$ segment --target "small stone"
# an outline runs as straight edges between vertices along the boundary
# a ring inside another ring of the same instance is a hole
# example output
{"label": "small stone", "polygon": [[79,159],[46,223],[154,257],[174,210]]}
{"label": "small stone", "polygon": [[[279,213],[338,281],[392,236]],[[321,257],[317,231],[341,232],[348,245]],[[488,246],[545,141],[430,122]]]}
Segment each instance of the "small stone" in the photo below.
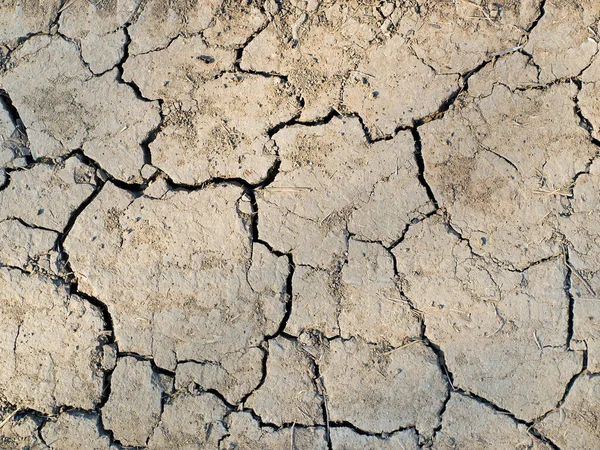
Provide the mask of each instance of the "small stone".
{"label": "small stone", "polygon": [[116,366],[117,362],[117,346],[114,344],[107,344],[102,347],[102,367],[105,371],[109,371],[113,370]]}

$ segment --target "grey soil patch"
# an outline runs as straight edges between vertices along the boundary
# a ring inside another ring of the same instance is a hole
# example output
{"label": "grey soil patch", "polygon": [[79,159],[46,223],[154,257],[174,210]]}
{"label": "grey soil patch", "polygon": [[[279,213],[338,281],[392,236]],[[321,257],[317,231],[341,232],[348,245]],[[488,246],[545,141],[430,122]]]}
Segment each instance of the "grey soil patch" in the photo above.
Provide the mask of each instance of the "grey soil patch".
{"label": "grey soil patch", "polygon": [[0,3],[0,449],[113,450],[235,450],[600,449],[600,123],[600,5],[597,1],[483,0],[340,1],[210,0],[9,0]]}

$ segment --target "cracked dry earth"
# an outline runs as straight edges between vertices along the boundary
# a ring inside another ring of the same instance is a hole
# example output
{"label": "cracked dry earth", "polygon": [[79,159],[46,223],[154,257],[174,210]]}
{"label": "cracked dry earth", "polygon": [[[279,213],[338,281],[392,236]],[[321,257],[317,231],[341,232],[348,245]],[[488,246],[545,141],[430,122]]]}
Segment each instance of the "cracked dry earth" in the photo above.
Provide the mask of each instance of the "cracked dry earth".
{"label": "cracked dry earth", "polygon": [[596,0],[344,0],[4,0],[0,10],[0,449],[219,449],[352,450],[365,449],[600,449],[600,2]]}

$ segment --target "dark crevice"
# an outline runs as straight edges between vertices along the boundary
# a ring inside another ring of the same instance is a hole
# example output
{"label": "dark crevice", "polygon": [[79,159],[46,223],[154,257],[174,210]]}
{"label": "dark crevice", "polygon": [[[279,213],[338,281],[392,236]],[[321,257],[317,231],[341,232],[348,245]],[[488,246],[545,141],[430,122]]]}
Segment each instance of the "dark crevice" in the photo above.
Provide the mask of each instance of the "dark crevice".
{"label": "dark crevice", "polygon": [[269,170],[267,177],[258,183],[252,184],[241,178],[237,177],[228,178],[222,177],[217,177],[211,178],[198,184],[191,184],[175,182],[167,175],[165,179],[167,184],[172,191],[181,191],[190,192],[203,190],[210,186],[232,185],[239,187],[247,194],[252,193],[251,195],[254,196],[253,191],[255,189],[265,187],[273,181],[278,172],[280,162],[278,159]]}
{"label": "dark crevice", "polygon": [[61,233],[60,233],[55,245],[55,249],[62,257],[62,261],[66,267],[69,263],[68,260],[68,256],[64,250],[64,242],[79,216],[100,193],[105,183],[101,180],[97,178],[96,182],[97,184],[95,189],[77,208],[70,216],[65,227]]}
{"label": "dark crevice", "polygon": [[[144,96],[140,88],[133,80],[129,81],[125,81],[123,78],[124,68],[123,66],[130,56],[129,49],[131,42],[131,37],[129,33],[128,27],[131,23],[127,22],[122,28],[126,38],[123,47],[123,54],[121,59],[111,70],[116,67],[117,71],[117,76],[116,78],[118,83],[127,85],[134,91],[136,98],[145,102],[157,102],[159,109],[160,121],[154,128],[150,130],[145,138],[140,142],[140,146],[143,152],[144,157],[143,159],[145,164],[152,164],[152,157],[149,145],[155,141],[165,122],[165,115],[163,110],[164,100],[159,98],[157,99],[151,99]],[[169,45],[180,36],[178,35],[169,42]]]}
{"label": "dark crevice", "polygon": [[561,450],[558,446],[549,439],[540,433],[535,427],[535,423],[522,420],[515,417],[514,414],[507,410],[474,393],[458,388],[454,388],[454,391],[470,398],[504,416],[508,417],[516,423],[524,426],[531,435],[554,450]]}
{"label": "dark crevice", "polygon": [[288,262],[288,275],[286,279],[286,299],[284,316],[277,330],[273,335],[265,336],[265,340],[273,339],[281,335],[284,331],[286,327],[292,312],[293,302],[293,297],[292,282],[295,268],[295,264],[293,258],[291,254],[287,254]]}
{"label": "dark crevice", "polygon": [[123,66],[129,57],[129,47],[131,43],[131,37],[128,30],[126,25],[123,29],[126,38],[123,47],[123,55],[120,61],[114,66],[117,70],[117,74],[116,79],[118,83],[127,85],[134,91],[136,98],[142,101],[147,102],[154,102],[155,100],[145,97],[139,87],[135,82],[131,81],[125,81],[123,78],[124,69]]}
{"label": "dark crevice", "polygon": [[426,324],[423,317],[421,320],[421,330],[423,342],[434,352],[437,358],[438,366],[442,375],[446,382],[447,390],[446,398],[443,400],[442,405],[438,414],[439,420],[439,425],[435,428],[434,428],[431,440],[433,440],[438,432],[442,429],[443,423],[443,417],[451,397],[451,392],[456,390],[454,386],[454,377],[447,366],[444,353],[440,347],[429,340],[426,335]]}
{"label": "dark crevice", "polygon": [[24,135],[27,136],[26,131],[18,111],[14,105],[10,96],[4,89],[0,89],[0,104],[4,107],[8,114],[13,126],[17,127],[22,127]]}
{"label": "dark crevice", "polygon": [[0,219],[0,223],[6,221],[14,221],[19,223],[25,227],[30,229],[46,231],[54,233],[58,233],[58,231],[53,229],[35,225],[30,224],[18,217],[7,217],[1,220]]}
{"label": "dark crevice", "polygon": [[573,198],[574,193],[573,193],[575,185],[580,176],[588,174],[592,165],[600,155],[600,140],[596,139],[594,136],[594,128],[590,120],[585,117],[581,109],[579,102],[579,94],[582,88],[582,82],[578,79],[574,79],[573,82],[577,88],[577,93],[573,99],[574,103],[574,113],[579,120],[579,126],[587,131],[589,140],[599,149],[586,163],[584,170],[577,172],[571,182],[569,198]]}
{"label": "dark crevice", "polygon": [[275,179],[278,174],[281,165],[281,161],[279,157],[277,158],[271,167],[269,168],[265,177],[262,181],[252,186],[252,188],[263,188],[271,184]]}
{"label": "dark crevice", "polygon": [[104,172],[97,163],[86,156],[81,149],[76,149],[65,154],[54,157],[41,157],[34,159],[32,158],[25,166],[19,167],[7,168],[5,169],[7,174],[24,171],[31,169],[38,165],[56,165],[66,161],[74,156],[79,158],[84,163],[95,168],[96,169]]}
{"label": "dark crevice", "polygon": [[[176,41],[181,38],[183,39],[198,36],[202,36],[202,32],[190,33],[186,33],[180,32],[175,35],[169,38],[167,43],[163,45],[158,46],[151,49],[135,53],[136,54],[130,55],[128,51],[126,57],[125,53],[117,65],[124,64],[127,60],[129,56],[137,57],[147,55],[169,49],[170,46]],[[129,36],[129,26],[133,24],[131,22],[127,22],[122,28],[129,39],[126,38],[125,46],[128,48],[131,42],[131,38]],[[202,40],[203,44],[204,42],[203,38]]]}
{"label": "dark crevice", "polygon": [[[286,81],[287,81],[287,77],[282,75],[274,74],[268,72],[252,71],[248,71],[241,68],[241,62],[243,57],[243,53],[248,45],[262,32],[268,27],[272,20],[272,18],[264,21],[264,23],[235,50],[235,54],[234,69],[239,72],[244,73],[253,73],[269,77],[278,77]],[[260,6],[262,14],[266,17],[270,16],[265,10],[263,5]]]}
{"label": "dark crevice", "polygon": [[391,253],[393,249],[403,242],[407,234],[412,226],[419,224],[425,221],[429,218],[433,216],[438,214],[439,210],[434,210],[425,214],[420,217],[412,219],[411,221],[406,224],[402,231],[397,239],[393,241],[388,245],[381,243],[381,245],[385,247]]}
{"label": "dark crevice", "polygon": [[106,335],[104,344],[115,344],[114,327],[113,319],[108,310],[107,306],[102,302],[96,298],[84,292],[78,290],[77,283],[73,282],[71,285],[71,294],[74,294],[83,299],[87,301],[98,309],[101,313],[103,318],[104,324],[104,329],[107,333]]}
{"label": "dark crevice", "polygon": [[60,0],[57,10],[57,13],[53,20],[50,23],[48,29],[51,30],[56,27],[56,31],[58,31],[60,24],[59,22],[63,12],[66,10],[65,6],[73,0]]}
{"label": "dark crevice", "polygon": [[143,355],[133,352],[120,352],[120,350],[117,354],[117,358],[131,357],[141,362],[150,362],[153,372],[166,376],[173,378],[175,377],[175,372],[157,366],[152,357]]}
{"label": "dark crevice", "polygon": [[355,433],[359,435],[365,436],[376,437],[382,439],[387,439],[393,435],[404,431],[411,430],[417,431],[414,426],[405,427],[401,428],[388,432],[383,432],[379,433],[366,431],[360,428],[348,421],[330,421],[330,428],[346,428],[351,430]]}
{"label": "dark crevice", "polygon": [[539,440],[554,450],[561,450],[558,446],[549,439],[540,433],[535,427],[534,422],[527,422],[517,418],[509,411],[498,406],[486,399],[471,392],[460,389],[456,389],[457,392],[469,397],[503,415],[507,416],[517,423],[523,425],[527,428],[527,431]]}
{"label": "dark crevice", "polygon": [[535,62],[533,55],[529,53],[522,48],[517,51],[528,58],[528,64],[530,64],[535,68],[537,73],[537,77],[536,78],[538,83],[540,83],[540,79],[542,70],[540,66]]}
{"label": "dark crevice", "polygon": [[466,244],[472,257],[478,258],[487,263],[495,265],[497,267],[510,272],[518,273],[522,273],[538,265],[555,260],[560,257],[561,257],[562,253],[554,254],[537,260],[520,267],[516,267],[513,265],[494,258],[489,255],[485,256],[475,251],[471,244],[470,240],[462,235],[462,232],[452,224],[449,216],[446,211],[443,211],[443,222],[448,232],[454,236],[460,241]]}
{"label": "dark crevice", "polygon": [[518,86],[512,89],[507,85],[503,83],[495,83],[494,86],[502,86],[508,89],[513,93],[517,92],[540,91],[546,91],[550,89],[555,86],[567,84],[575,84],[578,80],[578,76],[570,76],[556,79],[552,81],[545,83],[531,84],[522,86]]}
{"label": "dark crevice", "polygon": [[352,117],[356,118],[359,122],[363,131],[366,140],[368,144],[371,144],[382,141],[387,141],[391,140],[395,138],[397,134],[404,130],[408,130],[410,127],[405,125],[401,125],[395,128],[395,129],[391,134],[384,136],[376,138],[373,137],[367,125],[362,117],[356,112],[352,112],[347,115],[348,117]]}
{"label": "dark crevice", "polygon": [[[279,131],[285,128],[290,127],[295,125],[299,125],[307,127],[311,127],[325,125],[329,123],[333,118],[342,118],[347,116],[344,116],[334,109],[331,109],[327,115],[321,118],[311,121],[303,121],[299,120],[300,114],[301,116],[301,111],[293,118],[289,121],[278,124],[270,129],[267,134],[271,139]],[[301,99],[298,101],[303,102],[303,100]]]}
{"label": "dark crevice", "polygon": [[162,418],[164,411],[165,405],[169,402],[170,398],[169,394],[163,390],[160,397],[160,408],[156,422],[153,427],[152,432],[150,432],[146,439],[146,448],[150,441],[153,436],[156,429],[161,424]]}
{"label": "dark crevice", "polygon": [[313,429],[317,429],[322,428],[322,426],[316,425],[310,425],[300,424],[293,422],[284,422],[280,425],[264,421],[252,408],[242,406],[230,403],[218,390],[212,389],[204,389],[196,384],[196,391],[199,393],[206,393],[214,395],[216,397],[227,407],[228,411],[226,417],[232,413],[237,412],[241,412],[248,413],[258,424],[260,428],[268,428],[272,430],[279,430],[292,428]]}
{"label": "dark crevice", "polygon": [[545,10],[546,0],[541,0],[539,8],[540,11],[538,15],[534,20],[532,23],[526,30],[526,31],[529,35],[533,30],[539,23],[545,14]]}
{"label": "dark crevice", "polygon": [[15,128],[15,131],[11,137],[14,142],[11,149],[15,157],[21,157],[25,158],[25,163],[30,164],[33,160],[29,147],[29,140],[26,128],[17,109],[8,93],[4,90],[0,88],[0,104],[7,112],[10,120]]}
{"label": "dark crevice", "polygon": [[547,412],[532,422],[530,426],[535,426],[535,423],[538,423],[547,417],[548,415],[561,408],[565,402],[568,395],[574,384],[583,374],[587,373],[588,359],[588,355],[587,344],[585,348],[587,349],[583,350],[582,361],[582,366],[580,371],[571,377],[565,388],[565,390],[561,398],[558,402],[555,408]]}
{"label": "dark crevice", "polygon": [[571,340],[573,339],[574,329],[574,297],[571,291],[572,283],[572,276],[573,274],[569,258],[569,253],[568,249],[565,245],[563,248],[565,263],[565,271],[566,271],[564,283],[564,289],[568,299],[568,316],[567,335],[565,345],[566,350],[570,349]]}
{"label": "dark crevice", "polygon": [[[466,90],[466,80],[472,73],[467,76],[463,76],[464,84],[457,89],[448,96],[442,103],[436,112],[422,118],[417,119],[413,121],[413,127],[415,128],[420,126],[426,123],[442,118],[443,116],[450,108],[456,101],[459,96],[462,92]],[[486,65],[488,61],[486,61],[472,71],[474,73],[482,68]]]}
{"label": "dark crevice", "polygon": [[78,56],[81,63],[85,68],[87,70],[90,77],[94,77],[95,75],[91,69],[89,63],[84,59],[80,41],[79,41],[61,33],[57,31],[56,35],[63,39],[64,41],[68,42],[74,46]]}
{"label": "dark crevice", "polygon": [[414,154],[418,169],[418,174],[417,176],[421,184],[425,189],[428,197],[430,201],[434,206],[435,210],[439,210],[439,205],[434,195],[432,190],[425,177],[425,163],[422,152],[422,143],[420,135],[417,128],[415,127],[410,129],[415,143],[415,149]]}
{"label": "dark crevice", "polygon": [[396,135],[402,131],[412,131],[425,124],[443,118],[445,114],[456,102],[460,95],[464,92],[468,91],[468,82],[469,78],[476,74],[490,63],[496,59],[496,57],[482,61],[478,66],[460,75],[459,88],[452,92],[440,105],[436,111],[423,117],[413,119],[410,124],[401,124],[396,127],[393,132],[387,135],[375,138],[371,134],[362,117],[357,113],[352,113],[348,116],[358,117],[368,142],[373,143],[381,141],[386,141],[394,139]]}
{"label": "dark crevice", "polygon": [[1,191],[7,188],[10,184],[10,173],[6,172],[4,169],[0,169],[0,191]]}
{"label": "dark crevice", "polygon": [[101,183],[110,181],[114,185],[135,195],[141,195],[141,191],[147,187],[147,185],[143,183],[128,183],[115,178],[109,173],[96,161],[85,154],[82,150],[78,149],[70,153],[73,155],[77,155],[81,162],[95,169],[98,175],[97,177]]}
{"label": "dark crevice", "polygon": [[515,267],[508,265],[502,265],[495,261],[493,262],[497,265],[510,272],[521,273],[525,272],[530,269],[541,264],[551,261],[555,260],[561,256],[560,252],[559,254],[554,254],[537,260],[527,264],[521,267]]}
{"label": "dark crevice", "polygon": [[266,380],[267,376],[267,365],[269,353],[267,348],[259,348],[263,353],[263,357],[261,361],[261,378],[255,388],[254,388],[240,399],[239,405],[244,405],[249,398],[253,394],[261,388],[264,384]]}
{"label": "dark crevice", "polygon": [[[105,334],[99,345],[110,344],[115,344],[114,323],[111,315],[106,304],[93,296],[79,290],[78,280],[74,273],[70,264],[68,255],[64,248],[64,243],[68,235],[72,229],[77,219],[89,205],[99,194],[105,184],[101,180],[97,179],[97,185],[94,191],[71,215],[63,232],[59,234],[55,244],[55,249],[59,255],[59,260],[62,264],[69,279],[70,287],[70,293],[78,296],[88,302],[100,311],[103,319]],[[98,411],[106,404],[110,395],[110,389],[113,370],[103,370],[103,387],[101,397],[96,407]],[[114,440],[111,432],[106,433]]]}
{"label": "dark crevice", "polygon": [[513,168],[516,172],[520,174],[519,168],[509,159],[505,156],[489,148],[485,147],[482,146],[483,149],[488,152],[494,155],[505,162]]}
{"label": "dark crevice", "polygon": [[[35,410],[27,408],[20,409],[15,405],[8,403],[13,410],[14,411],[8,415],[13,415],[9,420],[16,422],[23,419],[27,417],[31,417],[37,424],[35,432],[36,437],[46,448],[50,448],[43,438],[42,431],[43,428],[49,420],[50,416]],[[36,447],[35,444],[31,449]],[[28,446],[23,448],[29,448]]]}
{"label": "dark crevice", "polygon": [[143,190],[147,187],[147,183],[129,183],[115,178],[102,167],[98,162],[86,155],[82,149],[75,149],[63,155],[54,158],[42,157],[36,159],[32,159],[26,166],[14,168],[7,168],[5,171],[8,179],[11,173],[16,172],[25,171],[42,164],[49,165],[56,165],[66,161],[72,157],[76,157],[83,163],[95,169],[97,183],[102,183],[109,181],[122,189],[140,195]]}
{"label": "dark crevice", "polygon": [[[231,435],[228,431],[224,433],[224,434],[217,442],[216,449],[219,450],[221,449],[221,446],[224,441],[228,438],[232,436]],[[227,430],[228,430],[226,426],[225,425],[227,424],[224,424],[224,428]]]}
{"label": "dark crevice", "polygon": [[[102,424],[101,415],[101,411],[97,408],[93,410],[88,410],[76,407],[64,406],[60,408],[59,414],[68,414],[77,415],[89,418],[96,416],[97,420],[96,424],[98,435],[108,437],[110,444],[117,445],[121,447],[130,449],[136,447],[126,447],[113,437],[114,436],[111,430],[106,430]],[[41,438],[41,431],[48,422],[49,418],[45,419],[38,429]],[[52,448],[53,442],[49,443],[43,442],[48,448]]]}
{"label": "dark crevice", "polygon": [[[431,342],[425,336],[425,342],[436,354],[438,358],[438,364],[449,385],[448,395],[439,414],[440,418],[440,424],[434,431],[434,438],[436,433],[440,431],[443,425],[443,415],[452,392],[458,393],[471,398],[484,405],[501,414],[509,417],[515,422],[519,424],[524,425],[531,434],[554,450],[560,450],[559,447],[535,429],[535,424],[541,420],[548,414],[556,409],[556,408],[536,420],[529,422],[519,419],[511,412],[472,392],[458,387],[454,383],[454,376],[447,366],[444,353],[439,346]],[[580,375],[586,370],[587,364],[587,354],[584,352],[584,362],[581,371],[574,375],[567,385],[563,398],[559,402],[557,408],[564,403],[564,400],[573,384]],[[425,328],[424,333],[427,333]]]}
{"label": "dark crevice", "polygon": [[453,390],[455,390],[454,383],[454,377],[452,373],[448,368],[443,350],[436,344],[430,341],[426,334],[426,325],[424,320],[423,323],[423,341],[436,355],[438,360],[438,364],[441,370],[443,376],[446,380],[449,386]]}
{"label": "dark crevice", "polygon": [[[235,50],[235,58],[233,66],[235,71],[244,74],[257,75],[269,78],[278,78],[284,82],[288,82],[288,76],[286,75],[272,72],[256,70],[252,69],[241,69],[241,62],[245,48],[251,41],[255,35],[253,35],[250,40],[246,42],[243,46]],[[263,27],[260,31],[262,31]]]}
{"label": "dark crevice", "polygon": [[[106,304],[94,297],[78,289],[78,280],[73,276],[70,287],[70,293],[76,295],[85,300],[95,307],[101,314],[103,319],[105,335],[103,337],[103,342],[101,341],[100,345],[116,345],[114,329],[114,322]],[[101,415],[101,409],[108,402],[111,392],[112,375],[116,367],[107,370],[103,370],[103,385],[101,397],[95,408]],[[111,438],[111,440],[115,440],[111,432],[107,432]],[[67,262],[69,272],[72,273],[70,266]]]}
{"label": "dark crevice", "polygon": [[38,426],[36,431],[37,437],[44,446],[46,448],[51,448],[52,443],[48,444],[44,439],[42,431],[44,427],[47,423],[48,422],[48,418],[44,418],[44,419],[40,421],[39,426]]}
{"label": "dark crevice", "polygon": [[163,105],[164,103],[162,99],[157,100],[159,107],[160,120],[156,127],[150,130],[145,138],[140,142],[140,146],[143,152],[143,160],[145,164],[152,164],[152,156],[150,148],[150,144],[155,141],[159,133],[162,129],[164,125],[165,121],[165,116],[163,110]]}
{"label": "dark crevice", "polygon": [[24,275],[32,275],[32,272],[21,267],[0,263],[0,267],[3,268],[5,268],[11,270],[17,271]]}
{"label": "dark crevice", "polygon": [[322,400],[321,404],[323,421],[324,421],[327,446],[328,450],[333,450],[330,429],[330,418],[329,414],[327,393],[322,375],[320,371],[320,368],[314,356],[307,352],[305,352],[306,355],[311,364],[311,368],[313,373],[313,380],[316,391],[320,396]]}

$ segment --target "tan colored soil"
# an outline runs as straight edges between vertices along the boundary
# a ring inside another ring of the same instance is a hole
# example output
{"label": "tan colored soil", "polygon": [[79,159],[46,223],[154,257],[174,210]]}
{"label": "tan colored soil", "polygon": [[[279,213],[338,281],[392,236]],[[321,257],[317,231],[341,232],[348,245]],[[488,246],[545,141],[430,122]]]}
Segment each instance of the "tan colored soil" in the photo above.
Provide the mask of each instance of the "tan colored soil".
{"label": "tan colored soil", "polygon": [[0,449],[109,450],[354,450],[479,449],[598,450],[600,441],[600,0],[5,0],[0,2]]}

